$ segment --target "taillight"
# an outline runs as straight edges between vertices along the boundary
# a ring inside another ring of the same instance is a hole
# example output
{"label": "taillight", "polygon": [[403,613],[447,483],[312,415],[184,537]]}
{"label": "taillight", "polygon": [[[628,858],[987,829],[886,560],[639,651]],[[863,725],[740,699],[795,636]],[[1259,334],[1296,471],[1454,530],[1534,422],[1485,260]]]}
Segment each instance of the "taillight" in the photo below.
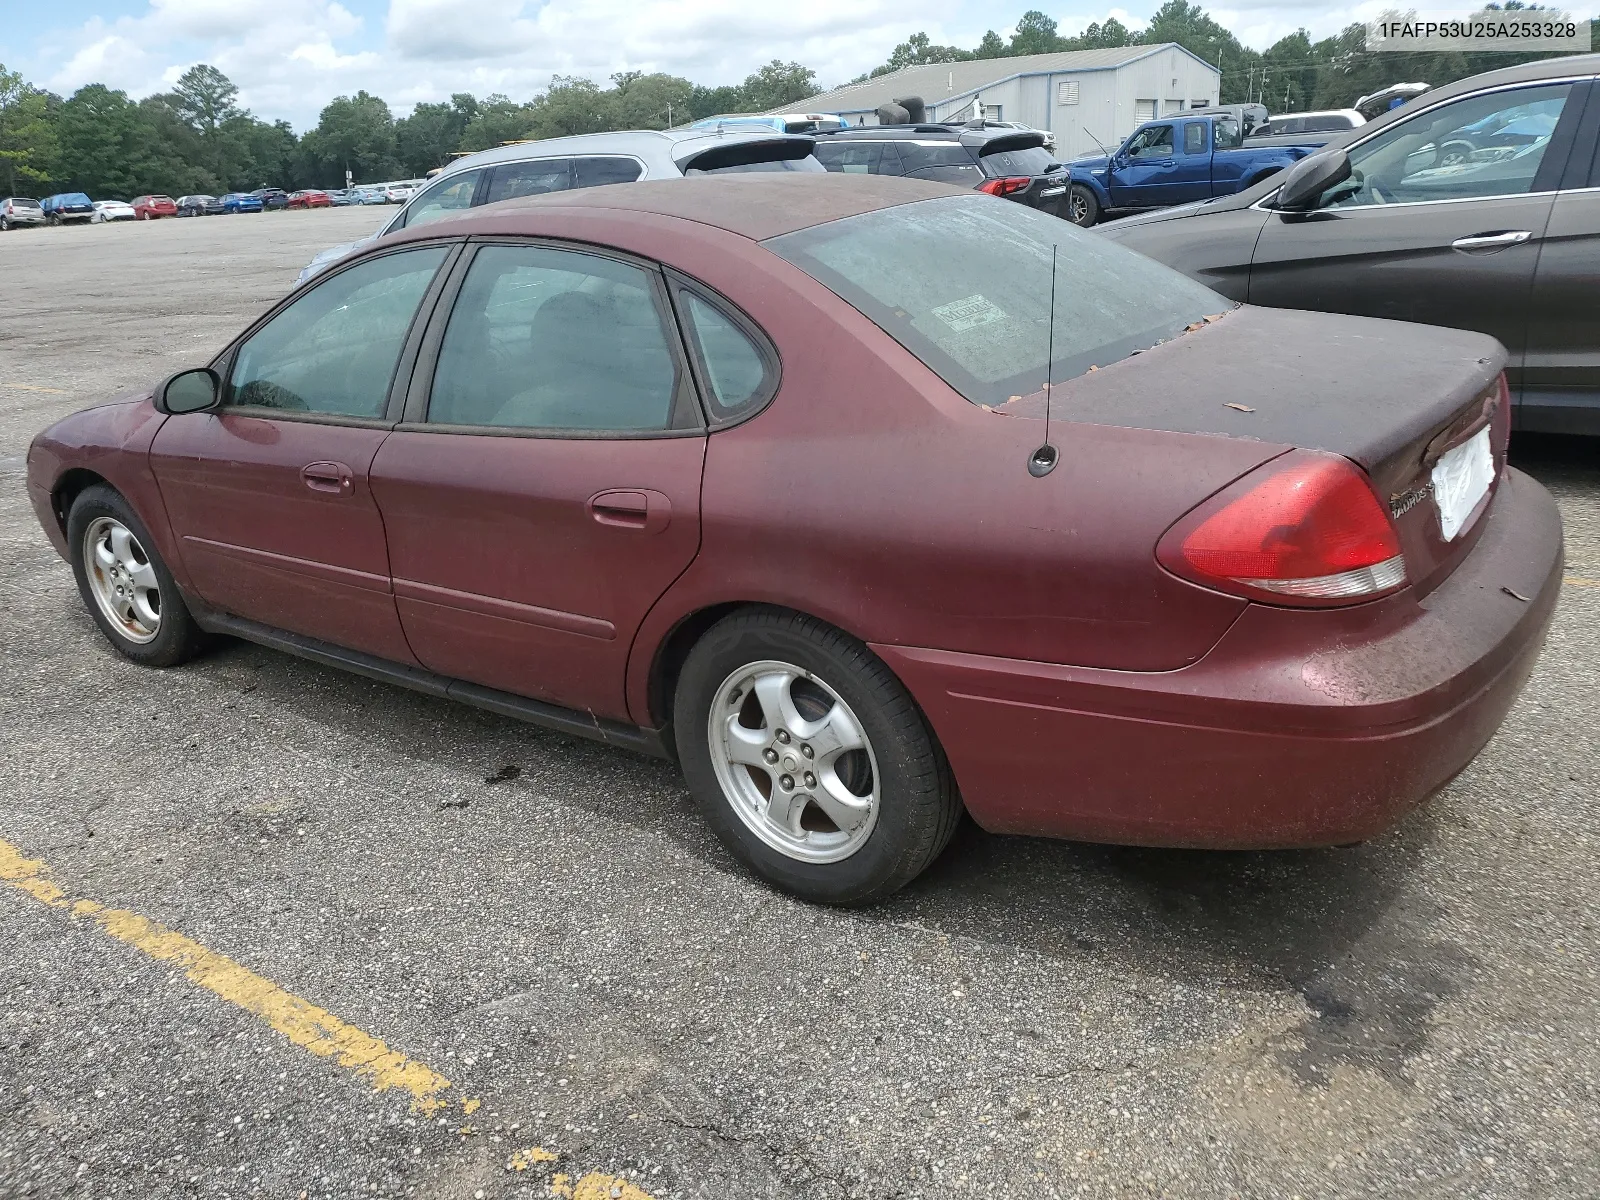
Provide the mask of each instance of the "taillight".
{"label": "taillight", "polygon": [[1322,606],[1366,600],[1395,590],[1406,584],[1406,565],[1392,521],[1364,475],[1349,460],[1325,452],[1293,451],[1259,469],[1197,508],[1169,530],[1157,548],[1157,559],[1172,572],[1218,590],[1277,603]]}
{"label": "taillight", "polygon": [[988,180],[977,189],[989,194],[999,196],[1006,196],[1026,189],[1032,181],[1030,177],[1003,177]]}

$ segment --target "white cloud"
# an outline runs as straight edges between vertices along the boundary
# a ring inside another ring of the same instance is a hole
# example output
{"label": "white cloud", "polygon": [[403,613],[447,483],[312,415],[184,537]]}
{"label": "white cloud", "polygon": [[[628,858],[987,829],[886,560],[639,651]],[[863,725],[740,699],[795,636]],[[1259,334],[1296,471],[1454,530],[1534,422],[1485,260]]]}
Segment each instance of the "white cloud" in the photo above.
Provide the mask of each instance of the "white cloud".
{"label": "white cloud", "polygon": [[[88,82],[102,82],[138,96],[165,89],[197,61],[215,64],[241,87],[241,101],[265,119],[287,118],[300,130],[310,126],[328,100],[363,88],[386,99],[399,116],[419,101],[446,98],[452,91],[501,92],[523,100],[546,87],[554,74],[585,76],[601,82],[620,70],[668,71],[704,84],[735,83],[773,58],[805,63],[824,89],[842,83],[885,60],[894,45],[920,29],[939,44],[975,45],[989,27],[1008,37],[1012,26],[995,22],[996,6],[979,0],[931,0],[911,10],[900,0],[815,0],[774,10],[742,0],[150,0],[144,13],[108,21],[94,16],[69,34],[57,33],[41,41],[34,62],[13,63],[58,92],[67,93]],[[1332,9],[1313,0],[1225,0],[1210,13],[1249,45],[1264,48],[1304,24],[1317,39],[1379,12],[1388,0],[1361,0]],[[1135,31],[1149,20],[1123,7],[1087,8],[1050,10],[1063,34],[1077,33],[1112,16]],[[1018,0],[1004,10],[1011,24],[1035,0]]]}

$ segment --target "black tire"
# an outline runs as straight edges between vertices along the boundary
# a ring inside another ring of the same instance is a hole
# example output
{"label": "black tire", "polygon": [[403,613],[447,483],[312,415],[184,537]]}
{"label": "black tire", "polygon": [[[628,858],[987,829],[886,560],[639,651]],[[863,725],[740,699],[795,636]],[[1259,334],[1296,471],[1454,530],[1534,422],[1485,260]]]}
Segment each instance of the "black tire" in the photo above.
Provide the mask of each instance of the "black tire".
{"label": "black tire", "polygon": [[[173,667],[204,651],[209,638],[193,619],[148,530],[126,499],[109,485],[98,484],[85,489],[75,498],[67,517],[67,537],[73,570],[83,602],[108,640],[119,653],[138,664],[158,668]],[[133,639],[109,619],[91,589],[85,542],[89,527],[99,518],[109,518],[125,526],[135,539],[138,551],[154,570],[158,585],[160,618],[154,639],[143,643]]]}
{"label": "black tire", "polygon": [[[864,905],[886,898],[925,870],[948,844],[963,810],[946,758],[915,702],[897,678],[863,643],[813,618],[782,609],[753,608],[731,615],[705,633],[687,656],[676,685],[673,710],[676,744],[688,784],[708,825],[737,858],[768,883],[809,902],[836,905]],[[875,820],[861,845],[847,857],[827,863],[806,862],[777,849],[755,833],[734,808],[717,775],[710,724],[712,706],[723,683],[746,666],[768,660],[782,661],[812,673],[852,710],[876,760],[878,800]]]}
{"label": "black tire", "polygon": [[1099,202],[1094,192],[1083,184],[1075,184],[1068,190],[1067,217],[1073,224],[1086,228],[1094,226],[1100,219],[1101,211]]}
{"label": "black tire", "polygon": [[6,216],[0,215],[0,232],[5,232],[10,230],[11,226],[9,220]]}

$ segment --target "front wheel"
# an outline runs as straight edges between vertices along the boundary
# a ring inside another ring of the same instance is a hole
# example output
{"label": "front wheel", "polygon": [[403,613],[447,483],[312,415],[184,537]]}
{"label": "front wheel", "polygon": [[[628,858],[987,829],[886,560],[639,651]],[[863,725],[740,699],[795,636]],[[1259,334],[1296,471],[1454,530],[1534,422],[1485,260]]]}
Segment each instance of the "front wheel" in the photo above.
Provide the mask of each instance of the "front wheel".
{"label": "front wheel", "polygon": [[1068,219],[1076,225],[1086,228],[1091,227],[1099,221],[1101,210],[1097,197],[1091,189],[1081,184],[1073,184],[1068,193]]}
{"label": "front wheel", "polygon": [[812,618],[778,609],[755,609],[729,617],[708,631],[691,651],[678,680],[673,708],[677,746],[688,783],[708,824],[733,854],[767,882],[810,902],[851,905],[875,902],[898,890],[933,862],[953,833],[962,808],[946,760],[919,710],[902,684],[864,644]]}
{"label": "front wheel", "polygon": [[206,637],[189,612],[146,527],[122,495],[105,484],[86,488],[75,500],[68,515],[67,532],[74,572],[83,600],[107,639],[123,656],[148,667],[170,667],[190,659],[204,647]]}

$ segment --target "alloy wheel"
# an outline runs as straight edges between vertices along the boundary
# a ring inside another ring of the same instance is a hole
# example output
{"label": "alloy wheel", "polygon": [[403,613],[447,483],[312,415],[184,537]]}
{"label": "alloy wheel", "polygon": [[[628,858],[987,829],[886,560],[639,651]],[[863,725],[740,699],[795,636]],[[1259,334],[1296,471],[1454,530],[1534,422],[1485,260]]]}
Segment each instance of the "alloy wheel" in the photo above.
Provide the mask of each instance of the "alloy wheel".
{"label": "alloy wheel", "polygon": [[154,640],[160,632],[162,604],[158,578],[148,556],[131,530],[113,517],[97,517],[85,530],[83,542],[83,564],[90,591],[102,612],[121,636],[134,643],[145,644]]}
{"label": "alloy wheel", "polygon": [[768,660],[749,664],[729,675],[717,689],[708,718],[711,763],[725,797],[742,822],[765,843],[790,858],[809,863],[833,863],[849,857],[865,844],[876,822],[880,805],[880,775],[870,742],[857,715],[830,685],[804,669],[783,661]]}

